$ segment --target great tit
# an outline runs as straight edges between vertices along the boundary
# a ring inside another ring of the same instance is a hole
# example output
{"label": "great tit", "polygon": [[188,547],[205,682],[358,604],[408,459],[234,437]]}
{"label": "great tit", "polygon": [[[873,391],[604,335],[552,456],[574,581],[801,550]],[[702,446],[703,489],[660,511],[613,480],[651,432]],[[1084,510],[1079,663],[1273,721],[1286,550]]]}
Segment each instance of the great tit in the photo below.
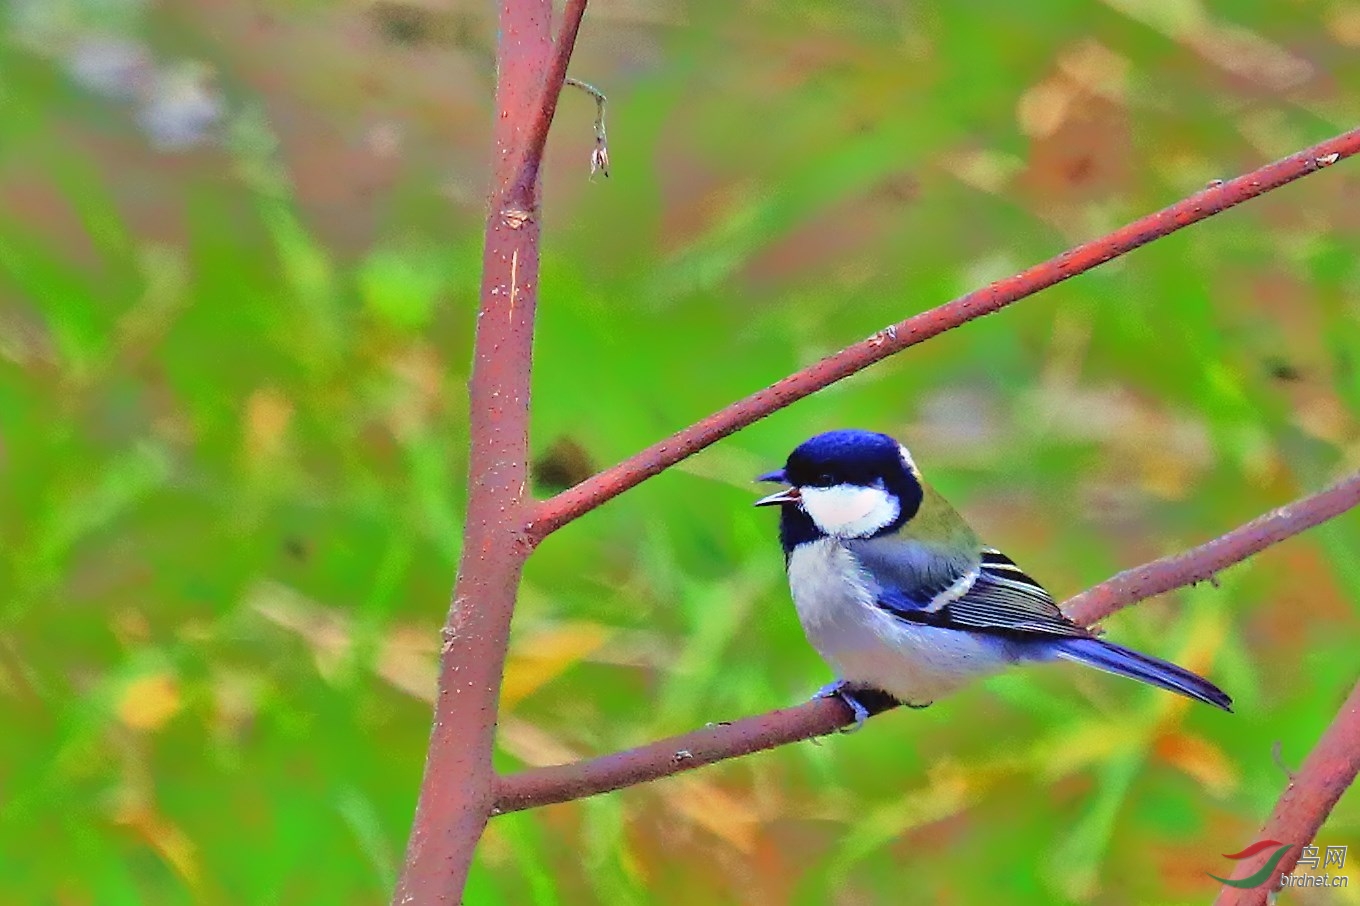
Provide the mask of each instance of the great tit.
{"label": "great tit", "polygon": [[922,707],[972,681],[1018,662],[1065,659],[1135,679],[1231,711],[1231,698],[1207,680],[1176,665],[1098,638],[1063,615],[1049,593],[1002,552],[983,544],[953,508],[926,484],[906,447],[887,435],[861,430],[838,430],[815,436],[794,449],[783,468],[758,477],[760,481],[784,483],[790,487],[757,501],[755,506],[780,506],[780,534],[791,592],[801,624],[812,645],[840,677],[818,694],[841,697],[854,711],[858,727],[869,714],[854,692],[878,690],[909,706]]}

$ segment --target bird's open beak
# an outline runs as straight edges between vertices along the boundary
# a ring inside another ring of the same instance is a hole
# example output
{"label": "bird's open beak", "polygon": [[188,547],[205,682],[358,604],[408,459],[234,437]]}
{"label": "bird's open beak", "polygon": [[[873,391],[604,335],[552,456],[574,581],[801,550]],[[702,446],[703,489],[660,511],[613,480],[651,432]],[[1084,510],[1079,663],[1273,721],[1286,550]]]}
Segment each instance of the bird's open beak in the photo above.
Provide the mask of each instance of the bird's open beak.
{"label": "bird's open beak", "polygon": [[[790,487],[765,497],[755,502],[753,506],[765,506],[795,504],[799,502],[800,496],[798,489]],[[779,469],[758,476],[756,480],[760,482],[781,483],[788,483],[784,469]]]}
{"label": "bird's open beak", "polygon": [[786,489],[758,500],[753,505],[758,507],[763,506],[797,504],[800,500],[800,494],[798,488],[786,488]]}
{"label": "bird's open beak", "polygon": [[794,487],[790,487],[782,490],[774,494],[764,497],[756,501],[753,505],[758,507],[764,506],[799,504],[800,500],[800,493],[798,488]]}

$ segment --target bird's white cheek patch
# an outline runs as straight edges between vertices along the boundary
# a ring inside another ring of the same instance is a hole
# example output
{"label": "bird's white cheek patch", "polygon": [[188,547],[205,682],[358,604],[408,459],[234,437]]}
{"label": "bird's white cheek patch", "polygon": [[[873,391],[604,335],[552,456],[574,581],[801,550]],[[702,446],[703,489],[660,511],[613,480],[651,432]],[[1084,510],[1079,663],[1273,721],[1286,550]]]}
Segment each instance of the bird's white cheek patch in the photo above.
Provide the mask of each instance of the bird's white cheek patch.
{"label": "bird's white cheek patch", "polygon": [[882,489],[845,485],[838,485],[827,488],[802,487],[800,491],[803,508],[822,532],[832,536],[851,538],[871,535],[897,519],[900,508],[895,498]]}

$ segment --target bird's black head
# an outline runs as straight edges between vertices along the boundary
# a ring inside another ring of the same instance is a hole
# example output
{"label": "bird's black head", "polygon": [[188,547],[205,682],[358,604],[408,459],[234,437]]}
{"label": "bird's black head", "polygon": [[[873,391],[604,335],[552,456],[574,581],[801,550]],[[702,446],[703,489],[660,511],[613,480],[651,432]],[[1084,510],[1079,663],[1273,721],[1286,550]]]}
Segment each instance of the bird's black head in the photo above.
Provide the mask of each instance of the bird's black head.
{"label": "bird's black head", "polygon": [[781,536],[786,552],[800,543],[831,535],[842,537],[872,537],[896,530],[916,514],[924,497],[920,477],[906,448],[888,435],[860,430],[838,430],[814,436],[796,448],[789,456],[784,469],[761,476],[760,480],[786,482],[791,488],[760,500],[757,505],[782,505]]}

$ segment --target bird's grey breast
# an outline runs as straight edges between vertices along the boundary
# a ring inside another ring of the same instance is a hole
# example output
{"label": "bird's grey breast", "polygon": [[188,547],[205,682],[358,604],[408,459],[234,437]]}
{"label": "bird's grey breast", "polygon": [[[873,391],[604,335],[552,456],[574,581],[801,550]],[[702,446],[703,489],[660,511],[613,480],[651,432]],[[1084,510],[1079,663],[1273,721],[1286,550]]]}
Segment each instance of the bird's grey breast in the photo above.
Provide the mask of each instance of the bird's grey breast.
{"label": "bird's grey breast", "polygon": [[863,617],[861,612],[875,605],[875,589],[871,578],[851,552],[835,538],[823,538],[798,545],[790,554],[788,560],[788,573],[790,589],[801,621],[810,634],[818,627],[850,621],[859,622]]}

